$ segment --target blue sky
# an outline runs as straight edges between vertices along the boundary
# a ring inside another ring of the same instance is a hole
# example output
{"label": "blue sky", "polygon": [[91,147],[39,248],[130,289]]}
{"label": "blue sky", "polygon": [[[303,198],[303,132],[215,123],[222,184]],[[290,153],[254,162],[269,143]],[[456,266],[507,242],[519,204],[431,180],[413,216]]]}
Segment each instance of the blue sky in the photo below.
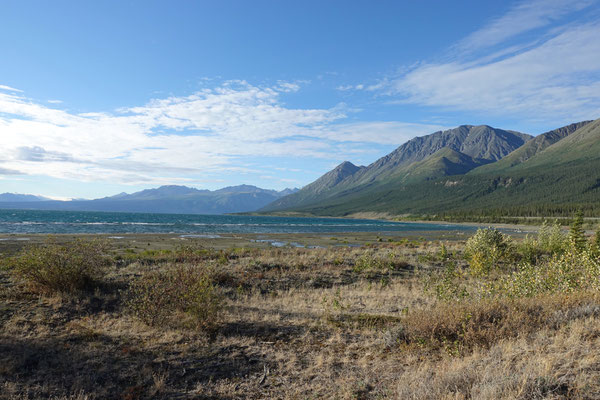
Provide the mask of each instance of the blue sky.
{"label": "blue sky", "polygon": [[0,192],[34,193],[57,198],[94,198],[172,183],[211,189],[244,183],[275,189],[304,186],[344,160],[367,165],[413,137],[464,124],[484,124],[536,134],[577,121],[600,118],[600,0],[466,1],[227,1],[54,1],[4,0],[0,7]]}

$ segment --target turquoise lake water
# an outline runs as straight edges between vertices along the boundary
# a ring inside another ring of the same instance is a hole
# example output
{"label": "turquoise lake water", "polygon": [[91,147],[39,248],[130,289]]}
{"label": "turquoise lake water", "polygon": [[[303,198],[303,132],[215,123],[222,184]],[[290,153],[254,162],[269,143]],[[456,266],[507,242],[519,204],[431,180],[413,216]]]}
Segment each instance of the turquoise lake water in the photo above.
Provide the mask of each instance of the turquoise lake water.
{"label": "turquoise lake water", "polygon": [[72,234],[76,233],[99,234],[128,233],[171,233],[194,234],[245,233],[317,233],[340,232],[383,232],[449,230],[474,231],[475,227],[446,224],[431,224],[352,219],[282,217],[229,215],[200,215],[88,212],[17,210],[0,210],[0,233],[11,234]]}

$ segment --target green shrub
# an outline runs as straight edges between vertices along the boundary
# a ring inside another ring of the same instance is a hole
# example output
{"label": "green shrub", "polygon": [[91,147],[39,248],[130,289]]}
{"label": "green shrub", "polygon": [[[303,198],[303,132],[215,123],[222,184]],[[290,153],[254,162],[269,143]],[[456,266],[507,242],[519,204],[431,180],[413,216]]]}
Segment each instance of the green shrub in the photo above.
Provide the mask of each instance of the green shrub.
{"label": "green shrub", "polygon": [[137,317],[150,326],[169,325],[186,325],[201,329],[212,329],[217,325],[224,300],[208,271],[195,267],[179,265],[164,271],[154,271],[146,274],[134,282],[129,289],[129,307]]}
{"label": "green shrub", "polygon": [[521,241],[517,247],[518,252],[522,261],[533,264],[537,264],[546,256],[560,255],[566,251],[570,245],[570,240],[563,232],[561,227],[557,221],[550,227],[545,219],[537,235],[537,239],[532,236],[528,235]]}
{"label": "green shrub", "polygon": [[537,264],[542,256],[544,252],[541,247],[540,242],[530,235],[526,235],[526,237],[519,243],[518,247],[518,251],[522,259],[528,263]]}
{"label": "green shrub", "polygon": [[505,235],[494,228],[487,228],[485,229],[478,229],[474,236],[468,239],[465,248],[465,256],[469,262],[471,273],[476,276],[480,276],[487,275],[492,269],[497,267],[500,262],[508,259],[511,254],[512,248],[512,242],[509,236]]}
{"label": "green shrub", "polygon": [[533,265],[529,263],[522,263],[516,271],[503,277],[497,281],[489,284],[490,289],[489,293],[495,295],[502,295],[512,297],[526,297],[546,293],[570,293],[576,290],[600,290],[600,258],[588,251],[579,252],[575,247],[563,254],[554,256],[551,260],[541,265]]}
{"label": "green shrub", "polygon": [[538,233],[538,243],[541,250],[548,254],[561,254],[567,247],[568,242],[566,236],[563,232],[559,223],[556,220],[553,225],[549,226],[546,220],[545,220]]}
{"label": "green shrub", "polygon": [[23,280],[32,290],[45,294],[62,293],[73,294],[88,289],[104,276],[109,259],[106,255],[107,243],[103,241],[78,239],[66,244],[58,244],[50,238],[45,244],[27,247],[16,256],[9,260],[9,266],[15,275]]}
{"label": "green shrub", "polygon": [[440,248],[438,253],[438,257],[440,261],[446,261],[450,256],[446,247],[444,243],[441,243]]}

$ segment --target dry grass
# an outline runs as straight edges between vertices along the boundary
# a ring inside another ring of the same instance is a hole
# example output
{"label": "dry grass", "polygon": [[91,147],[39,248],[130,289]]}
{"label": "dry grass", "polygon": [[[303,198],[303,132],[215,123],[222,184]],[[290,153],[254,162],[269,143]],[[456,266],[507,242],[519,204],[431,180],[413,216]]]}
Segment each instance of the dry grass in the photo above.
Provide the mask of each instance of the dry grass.
{"label": "dry grass", "polygon": [[591,399],[600,397],[600,374],[597,349],[600,344],[600,319],[596,317],[575,319],[558,330],[543,329],[528,337],[524,336],[513,339],[500,341],[489,349],[480,349],[465,357],[455,357],[438,360],[424,360],[413,367],[402,371],[393,395],[398,398],[431,399],[496,399],[500,398],[521,399],[561,399],[568,398]]}
{"label": "dry grass", "polygon": [[[113,264],[98,289],[81,297],[39,296],[9,271],[0,271],[0,398],[104,399],[189,398],[240,399],[244,398],[289,399],[333,398],[344,399],[411,398],[416,399],[519,398],[523,399],[600,398],[600,298],[596,291],[548,294],[526,298],[501,298],[451,302],[440,301],[433,292],[425,290],[426,277],[453,261],[460,268],[468,268],[461,255],[462,243],[450,243],[443,252],[438,243],[405,242],[358,248],[238,250],[219,252],[188,250],[173,259],[172,254],[160,253]],[[159,277],[182,265],[191,276],[207,276],[223,298],[217,326],[209,331],[187,324],[146,324],[136,317],[127,301],[132,284],[148,277]]]}

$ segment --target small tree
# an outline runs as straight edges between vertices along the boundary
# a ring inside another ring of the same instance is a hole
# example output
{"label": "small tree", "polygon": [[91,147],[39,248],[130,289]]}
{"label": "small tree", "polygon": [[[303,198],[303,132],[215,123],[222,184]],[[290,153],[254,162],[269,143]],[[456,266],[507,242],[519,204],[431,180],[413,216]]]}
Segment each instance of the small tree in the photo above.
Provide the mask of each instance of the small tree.
{"label": "small tree", "polygon": [[575,217],[572,224],[570,228],[569,237],[570,241],[577,251],[580,252],[586,249],[587,243],[585,236],[585,232],[583,228],[583,212],[581,209],[576,212]]}

